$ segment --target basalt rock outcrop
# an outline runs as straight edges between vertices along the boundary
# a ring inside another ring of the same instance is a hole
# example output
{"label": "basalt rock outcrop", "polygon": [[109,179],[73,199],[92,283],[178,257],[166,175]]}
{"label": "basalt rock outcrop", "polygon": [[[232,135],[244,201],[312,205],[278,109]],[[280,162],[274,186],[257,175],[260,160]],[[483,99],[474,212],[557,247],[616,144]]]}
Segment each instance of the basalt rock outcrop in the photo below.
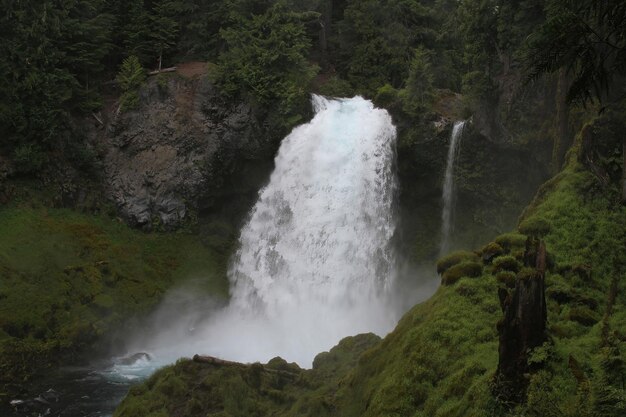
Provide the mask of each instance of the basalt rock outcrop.
{"label": "basalt rock outcrop", "polygon": [[103,125],[90,135],[100,149],[103,166],[102,175],[107,197],[114,202],[121,217],[130,225],[148,230],[156,226],[172,230],[200,211],[224,205],[222,200],[236,189],[239,197],[247,192],[256,193],[271,170],[272,158],[282,132],[269,132],[249,104],[224,101],[206,77],[188,79],[175,75],[154,77],[140,90],[139,107],[131,111],[120,112],[115,103],[111,105],[107,114],[102,115]]}

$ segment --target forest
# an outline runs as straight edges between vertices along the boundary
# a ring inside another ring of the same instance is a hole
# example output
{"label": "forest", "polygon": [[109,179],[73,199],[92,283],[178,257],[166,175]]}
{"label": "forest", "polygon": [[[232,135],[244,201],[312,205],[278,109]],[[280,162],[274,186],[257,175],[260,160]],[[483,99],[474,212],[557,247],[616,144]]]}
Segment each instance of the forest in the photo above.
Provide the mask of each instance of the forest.
{"label": "forest", "polygon": [[[196,309],[213,313],[236,302],[240,281],[255,280],[252,271],[236,269],[246,255],[246,240],[272,233],[254,226],[261,203],[275,203],[276,227],[283,233],[299,231],[295,246],[314,234],[316,210],[298,219],[297,198],[272,193],[280,173],[298,175],[295,168],[280,170],[300,133],[327,132],[314,122],[338,102],[337,115],[364,113],[359,132],[361,142],[394,137],[391,147],[363,151],[362,162],[385,157],[370,185],[398,181],[377,194],[390,194],[390,239],[368,257],[376,260],[375,273],[395,274],[391,311],[398,312],[388,333],[356,331],[311,359],[311,366],[273,355],[263,361],[183,355],[116,391],[113,409],[97,410],[117,416],[626,416],[626,12],[626,1],[610,0],[2,0],[0,11],[0,275],[0,415],[23,416],[46,410],[26,398],[41,398],[64,367],[90,364],[94,359],[134,353],[130,335],[170,323],[172,312]],[[329,153],[294,154],[292,164],[304,167],[302,175],[322,181],[305,164],[349,160],[339,144]],[[281,276],[281,254],[274,238],[266,255],[272,277]],[[74,405],[70,386],[54,390],[57,403]],[[325,187],[356,181],[347,167]],[[52,415],[101,415],[66,409],[50,406]],[[377,192],[351,202],[365,210]],[[348,306],[360,289],[355,283],[342,301]],[[195,296],[173,308],[181,289]],[[388,129],[375,109],[384,109],[394,127]],[[455,155],[451,142],[459,125],[460,148]],[[347,98],[357,96],[373,104],[371,108]],[[254,241],[252,253],[259,256],[263,242]],[[358,164],[360,180],[370,175]],[[365,225],[376,223],[367,211]],[[266,290],[258,286],[250,299]]]}

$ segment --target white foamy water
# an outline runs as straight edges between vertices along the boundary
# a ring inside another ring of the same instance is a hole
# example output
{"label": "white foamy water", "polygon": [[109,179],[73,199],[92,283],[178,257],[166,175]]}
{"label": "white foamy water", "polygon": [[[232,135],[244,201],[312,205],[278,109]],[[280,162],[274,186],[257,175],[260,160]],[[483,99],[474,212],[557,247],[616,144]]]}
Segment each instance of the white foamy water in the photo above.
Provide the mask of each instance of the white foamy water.
{"label": "white foamy water", "polygon": [[396,130],[388,113],[362,98],[328,100],[314,95],[313,102],[316,113],[312,121],[296,128],[282,142],[269,183],[259,194],[258,200],[241,232],[238,251],[232,260],[229,275],[231,286],[231,300],[228,306],[191,325],[179,324],[141,345],[159,361],[169,361],[199,353],[242,362],[266,361],[277,356],[309,368],[315,355],[332,347],[343,337],[370,331],[382,335],[393,329],[398,313],[390,306],[395,261],[391,241],[395,228],[393,205],[396,191],[394,165]]}
{"label": "white foamy water", "polygon": [[451,235],[454,230],[455,187],[454,178],[454,173],[455,167],[460,151],[461,140],[466,121],[455,122],[453,129],[450,144],[448,151],[446,167],[444,177],[442,201],[443,201],[441,238],[440,251],[440,255],[445,255],[450,249],[450,245]]}

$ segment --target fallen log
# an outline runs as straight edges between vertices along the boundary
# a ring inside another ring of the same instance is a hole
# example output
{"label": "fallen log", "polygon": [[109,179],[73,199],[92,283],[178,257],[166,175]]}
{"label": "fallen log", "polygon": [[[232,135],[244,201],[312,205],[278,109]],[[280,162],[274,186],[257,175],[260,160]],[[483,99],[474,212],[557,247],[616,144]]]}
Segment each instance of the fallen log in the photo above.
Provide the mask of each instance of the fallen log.
{"label": "fallen log", "polygon": [[193,361],[199,363],[206,363],[214,365],[227,366],[237,366],[248,367],[249,365],[244,364],[236,362],[224,360],[215,357],[209,356],[202,356],[197,354],[193,356]]}
{"label": "fallen log", "polygon": [[166,68],[159,70],[155,70],[148,73],[149,76],[161,74],[159,73],[166,73],[175,72],[177,71],[177,67],[168,67],[170,68]]}
{"label": "fallen log", "polygon": [[197,354],[193,356],[193,361],[197,363],[201,363],[214,365],[219,366],[232,366],[244,368],[249,368],[254,367],[262,370],[267,373],[293,378],[299,376],[300,372],[295,372],[283,370],[272,369],[258,363],[252,364],[245,364],[237,362],[225,360],[218,358],[210,356],[200,355]]}

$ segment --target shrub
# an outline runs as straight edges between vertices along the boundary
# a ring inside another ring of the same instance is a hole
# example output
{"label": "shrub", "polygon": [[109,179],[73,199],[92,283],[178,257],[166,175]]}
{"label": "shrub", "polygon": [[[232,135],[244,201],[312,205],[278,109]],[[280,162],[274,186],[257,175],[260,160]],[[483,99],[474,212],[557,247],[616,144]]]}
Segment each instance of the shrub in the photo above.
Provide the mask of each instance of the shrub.
{"label": "shrub", "polygon": [[442,277],[442,285],[451,285],[455,283],[463,277],[473,277],[471,278],[479,277],[482,273],[482,266],[480,263],[473,261],[464,261],[464,262],[456,264],[445,271]]}
{"label": "shrub", "polygon": [[501,271],[496,274],[496,277],[497,281],[507,286],[507,287],[511,288],[515,287],[516,275],[514,272],[510,271]]}
{"label": "shrub", "polygon": [[505,255],[497,257],[493,261],[493,265],[496,272],[505,271],[518,272],[521,266],[517,259],[511,255]]}
{"label": "shrub", "polygon": [[384,86],[380,87],[377,91],[374,101],[376,105],[387,108],[389,107],[398,100],[398,91],[389,84],[385,84]]}
{"label": "shrub", "polygon": [[478,261],[478,256],[474,252],[466,251],[457,251],[441,258],[437,262],[437,273],[440,274],[444,273],[446,270],[455,265],[465,261]]}
{"label": "shrub", "polygon": [[507,233],[497,237],[494,242],[498,244],[506,251],[509,251],[514,248],[524,247],[527,237],[521,234],[517,233]]}
{"label": "shrub", "polygon": [[520,233],[529,236],[541,238],[549,233],[551,229],[551,226],[549,222],[543,218],[539,217],[532,217],[525,220],[520,224],[519,229]]}

